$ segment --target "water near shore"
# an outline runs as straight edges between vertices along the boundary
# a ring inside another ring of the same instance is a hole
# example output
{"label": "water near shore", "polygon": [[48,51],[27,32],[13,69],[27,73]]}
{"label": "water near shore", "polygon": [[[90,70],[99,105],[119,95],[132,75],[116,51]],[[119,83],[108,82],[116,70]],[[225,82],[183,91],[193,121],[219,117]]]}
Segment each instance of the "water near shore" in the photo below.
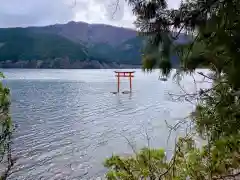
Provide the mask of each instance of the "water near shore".
{"label": "water near shore", "polygon": [[[173,102],[167,92],[179,93],[179,86],[171,81],[162,82],[158,80],[158,71],[151,74],[146,74],[138,69],[133,80],[133,93],[114,95],[109,92],[116,91],[116,80],[114,76],[113,70],[45,70],[6,69],[2,70],[7,78],[4,82],[11,88],[11,95],[12,103],[11,107],[12,117],[16,127],[14,134],[13,146],[14,156],[18,158],[9,179],[14,180],[47,179],[45,180],[62,179],[70,180],[75,179],[95,179],[102,176],[106,170],[101,163],[113,153],[124,155],[132,154],[132,150],[126,138],[138,148],[147,145],[146,133],[151,137],[150,144],[153,147],[163,147],[170,151],[174,140],[174,135],[167,144],[168,130],[166,127],[165,120],[172,124],[176,123],[181,117],[185,117],[193,108],[191,104],[184,102]],[[183,80],[186,89],[191,91],[194,87],[191,76]],[[121,86],[122,91],[128,90],[129,86],[127,79],[122,81]]]}

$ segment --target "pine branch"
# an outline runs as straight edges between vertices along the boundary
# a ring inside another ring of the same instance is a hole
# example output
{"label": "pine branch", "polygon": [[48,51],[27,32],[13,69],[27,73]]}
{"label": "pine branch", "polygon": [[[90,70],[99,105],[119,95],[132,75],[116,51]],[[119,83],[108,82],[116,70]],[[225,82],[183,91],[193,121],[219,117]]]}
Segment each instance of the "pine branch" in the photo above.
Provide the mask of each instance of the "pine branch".
{"label": "pine branch", "polygon": [[240,176],[240,170],[238,173],[226,175],[218,177],[213,177],[214,180],[220,179],[233,178]]}

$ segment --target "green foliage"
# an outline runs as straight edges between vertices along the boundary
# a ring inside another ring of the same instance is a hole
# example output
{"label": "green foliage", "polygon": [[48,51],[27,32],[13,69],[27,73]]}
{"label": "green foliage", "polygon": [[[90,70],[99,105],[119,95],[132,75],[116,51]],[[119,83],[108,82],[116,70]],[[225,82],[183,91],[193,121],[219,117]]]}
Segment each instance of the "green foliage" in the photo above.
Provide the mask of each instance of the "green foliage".
{"label": "green foliage", "polygon": [[[236,0],[210,0],[206,1],[198,0],[190,0],[183,3],[182,2],[178,10],[167,9],[167,3],[163,0],[153,0],[147,1],[129,0],[137,17],[136,25],[142,34],[149,37],[149,45],[143,58],[144,60],[143,65],[148,71],[158,67],[164,75],[168,75],[172,69],[170,55],[172,53],[177,55],[181,62],[181,66],[177,71],[177,75],[192,73],[199,67],[209,67],[212,76],[201,73],[198,74],[212,82],[212,87],[208,89],[201,89],[195,93],[190,95],[198,100],[195,111],[191,114],[191,120],[195,126],[194,131],[190,132],[186,137],[178,139],[173,157],[170,161],[165,162],[168,170],[164,173],[158,173],[165,168],[158,166],[154,168],[147,166],[162,179],[193,180],[226,179],[240,179],[240,173],[240,91],[240,63],[239,59],[240,53],[240,1]],[[175,41],[178,36],[183,30],[189,34],[192,34],[192,41],[187,44],[180,44]],[[193,139],[197,136],[202,137],[203,143],[201,147],[197,147]],[[172,33],[170,30],[174,28],[181,30],[177,33]],[[148,173],[147,175],[148,179],[154,179]]]}
{"label": "green foliage", "polygon": [[[107,173],[106,177],[111,180],[118,179],[128,180],[131,179],[140,179],[149,177],[149,176],[153,178],[157,178],[159,174],[162,171],[166,171],[168,165],[166,161],[166,158],[164,150],[160,149],[153,149],[143,148],[136,156],[132,157],[124,158],[117,156],[113,156],[105,161],[104,166],[112,169]],[[157,172],[158,170],[162,170],[158,172],[157,174]]]}
{"label": "green foliage", "polygon": [[[12,165],[13,163],[11,157],[11,137],[13,128],[12,127],[12,123],[11,118],[9,112],[10,103],[9,96],[10,92],[9,89],[4,86],[1,81],[0,86],[0,162],[1,164],[5,162],[7,157],[7,168],[5,173],[1,176],[0,174],[0,179],[6,179],[7,173]],[[2,73],[0,73],[0,75],[2,78],[4,77]]]}

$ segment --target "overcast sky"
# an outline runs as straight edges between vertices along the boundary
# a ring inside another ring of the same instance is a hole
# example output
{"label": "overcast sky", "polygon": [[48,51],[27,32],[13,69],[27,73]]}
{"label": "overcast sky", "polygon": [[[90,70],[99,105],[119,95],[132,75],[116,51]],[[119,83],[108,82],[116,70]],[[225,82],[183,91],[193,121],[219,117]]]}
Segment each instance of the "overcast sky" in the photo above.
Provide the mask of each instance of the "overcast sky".
{"label": "overcast sky", "polygon": [[[134,17],[131,11],[131,8],[126,4],[125,0],[119,0],[120,2],[119,7],[115,13],[112,12],[115,11],[116,0],[0,0],[0,28],[5,27],[13,27],[40,26],[59,23],[66,23],[69,21],[84,21],[90,23],[100,23],[133,28]],[[169,7],[174,8],[178,7],[179,3],[179,0],[168,0]]]}

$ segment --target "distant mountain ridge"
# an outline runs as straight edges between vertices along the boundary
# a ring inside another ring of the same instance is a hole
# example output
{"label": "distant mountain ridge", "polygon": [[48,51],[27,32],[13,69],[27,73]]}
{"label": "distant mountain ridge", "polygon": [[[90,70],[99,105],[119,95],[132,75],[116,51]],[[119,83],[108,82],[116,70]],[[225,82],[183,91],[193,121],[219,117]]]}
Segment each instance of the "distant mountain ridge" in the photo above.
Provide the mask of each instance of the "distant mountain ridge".
{"label": "distant mountain ridge", "polygon": [[101,24],[90,24],[83,22],[73,22],[73,21],[66,24],[58,24],[41,27],[13,28],[4,28],[0,29],[0,67],[11,68],[11,67],[18,68],[119,68],[140,67],[141,61],[141,50],[143,46],[143,38],[137,36],[137,32],[132,29],[117,27]]}
{"label": "distant mountain ridge", "polygon": [[57,34],[66,38],[72,41],[80,43],[82,42],[93,43],[93,44],[98,43],[106,43],[112,46],[115,46],[120,44],[129,39],[133,38],[137,36],[137,32],[132,29],[117,27],[109,25],[101,24],[90,24],[83,22],[76,22],[72,21],[66,24],[58,24],[41,27],[28,27],[27,29],[32,30],[30,31],[45,33]]}

